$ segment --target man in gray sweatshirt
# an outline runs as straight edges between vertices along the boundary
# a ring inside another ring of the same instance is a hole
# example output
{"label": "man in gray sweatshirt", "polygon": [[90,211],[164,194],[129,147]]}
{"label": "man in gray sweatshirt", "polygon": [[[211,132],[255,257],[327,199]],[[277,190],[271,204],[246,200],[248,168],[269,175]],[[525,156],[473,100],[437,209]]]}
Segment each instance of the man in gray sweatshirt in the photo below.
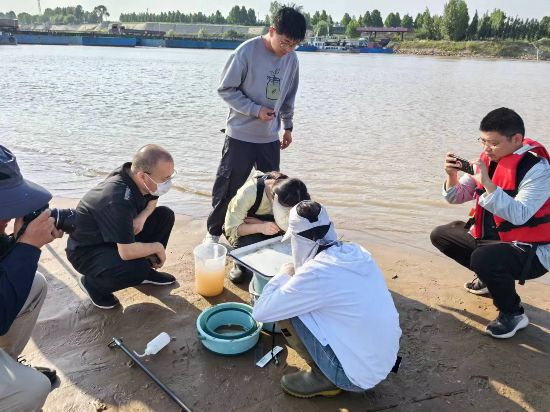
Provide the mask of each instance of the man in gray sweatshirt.
{"label": "man in gray sweatshirt", "polygon": [[[266,172],[279,170],[280,150],[289,146],[292,141],[294,103],[299,81],[298,60],[294,50],[305,37],[306,23],[304,16],[293,8],[283,6],[273,18],[273,23],[266,35],[250,39],[239,46],[230,56],[223,70],[217,93],[229,106],[226,129],[226,136],[212,194],[213,209],[208,218],[205,242],[217,242],[221,234],[227,208],[229,202],[249,176],[252,168]],[[281,122],[284,130],[281,141],[279,137]]]}

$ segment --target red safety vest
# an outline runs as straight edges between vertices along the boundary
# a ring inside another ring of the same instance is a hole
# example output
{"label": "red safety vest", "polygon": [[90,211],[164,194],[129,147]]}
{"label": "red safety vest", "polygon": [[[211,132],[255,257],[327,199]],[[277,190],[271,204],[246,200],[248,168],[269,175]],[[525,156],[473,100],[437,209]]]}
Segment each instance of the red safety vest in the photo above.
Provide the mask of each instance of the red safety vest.
{"label": "red safety vest", "polygon": [[[501,240],[507,242],[517,241],[529,243],[550,243],[550,197],[541,208],[536,212],[534,216],[522,225],[513,225],[497,215],[493,215],[497,231]],[[532,146],[532,148],[521,154],[511,154],[499,160],[492,178],[493,183],[507,192],[510,196],[515,197],[517,193],[520,182],[517,182],[517,173],[519,164],[524,158],[527,153],[531,152],[550,161],[550,156],[544,147],[539,143],[531,139],[525,138],[522,144]],[[484,209],[479,205],[479,193],[483,193],[485,189],[480,183],[477,187],[476,205],[474,212],[474,223],[471,232],[474,238],[478,239],[482,238],[483,216]],[[480,157],[489,170],[490,159],[483,152]]]}

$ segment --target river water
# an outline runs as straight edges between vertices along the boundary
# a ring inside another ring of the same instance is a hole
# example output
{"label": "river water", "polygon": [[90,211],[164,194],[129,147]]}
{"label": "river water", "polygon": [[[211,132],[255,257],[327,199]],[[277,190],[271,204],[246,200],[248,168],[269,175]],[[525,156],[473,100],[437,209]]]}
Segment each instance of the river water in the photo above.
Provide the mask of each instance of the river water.
{"label": "river water", "polygon": [[[294,143],[282,153],[281,170],[305,181],[313,197],[326,205],[337,226],[394,237],[430,249],[428,234],[434,225],[465,217],[470,206],[449,206],[441,198],[444,152],[451,150],[471,159],[481,151],[476,141],[479,122],[487,112],[504,105],[518,111],[526,123],[527,135],[550,145],[550,62],[483,60],[392,55],[300,53],[300,84],[296,105]],[[210,209],[210,192],[223,143],[223,136],[219,131],[223,126],[228,109],[215,92],[221,71],[230,51],[143,48],[127,49],[68,46],[30,46],[0,47],[0,142],[15,151],[25,176],[47,187],[57,196],[78,198],[120,164],[129,160],[136,149],[147,143],[159,143],[173,153],[178,171],[176,186],[162,201],[181,213],[205,219]]]}

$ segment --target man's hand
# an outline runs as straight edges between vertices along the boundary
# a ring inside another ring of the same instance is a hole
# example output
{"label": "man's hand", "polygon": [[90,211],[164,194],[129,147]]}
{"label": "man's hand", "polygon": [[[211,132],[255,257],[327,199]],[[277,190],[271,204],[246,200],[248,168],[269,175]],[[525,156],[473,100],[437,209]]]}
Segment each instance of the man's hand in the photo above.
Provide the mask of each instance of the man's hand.
{"label": "man's hand", "polygon": [[281,229],[273,222],[264,222],[262,225],[261,229],[261,233],[265,235],[274,235],[278,233]]}
{"label": "man's hand", "polygon": [[290,263],[285,263],[287,264],[282,265],[279,271],[279,273],[284,274],[288,274],[286,275],[293,276],[295,273],[295,269],[294,264]]}
{"label": "man's hand", "polygon": [[292,132],[289,130],[285,130],[281,140],[280,143],[281,150],[283,150],[287,148],[292,142]]}
{"label": "man's hand", "polygon": [[158,199],[154,199],[149,201],[145,209],[140,212],[133,220],[133,229],[134,235],[139,234],[143,229],[144,225],[146,221],[151,215],[154,211],[158,203]]}
{"label": "man's hand", "polygon": [[448,175],[445,184],[445,190],[450,190],[448,189],[455,186],[459,183],[458,174],[459,168],[456,162],[456,158],[452,152],[447,152],[445,160],[445,170]]}
{"label": "man's hand", "polygon": [[455,160],[457,160],[452,152],[448,152],[446,155],[445,162],[445,171],[448,175],[452,177],[456,177],[459,170],[459,167]]}
{"label": "man's hand", "polygon": [[485,164],[481,159],[471,163],[477,167],[478,173],[472,177],[485,188],[488,193],[492,193],[496,190],[497,186],[492,182]]}
{"label": "man's hand", "polygon": [[147,217],[145,216],[139,215],[134,218],[133,221],[133,229],[134,235],[136,235],[140,233],[143,229],[145,222],[147,219]]}
{"label": "man's hand", "polygon": [[5,234],[5,231],[9,222],[11,219],[9,220],[0,220],[0,235]]}
{"label": "man's hand", "polygon": [[160,246],[158,250],[155,254],[158,258],[158,262],[153,262],[153,266],[156,270],[157,269],[161,268],[164,264],[166,260],[166,253],[163,245],[159,243]]}
{"label": "man's hand", "polygon": [[270,121],[274,119],[276,115],[276,114],[273,109],[272,109],[262,106],[259,112],[258,117],[260,120],[265,121]]}
{"label": "man's hand", "polygon": [[[28,225],[24,232],[18,240],[18,242],[28,244],[36,247],[40,249],[43,246],[51,242],[55,239],[63,236],[63,231],[55,228],[54,224],[54,220],[50,215],[50,209],[44,211],[32,221]],[[17,219],[15,227],[21,228],[22,219]]]}

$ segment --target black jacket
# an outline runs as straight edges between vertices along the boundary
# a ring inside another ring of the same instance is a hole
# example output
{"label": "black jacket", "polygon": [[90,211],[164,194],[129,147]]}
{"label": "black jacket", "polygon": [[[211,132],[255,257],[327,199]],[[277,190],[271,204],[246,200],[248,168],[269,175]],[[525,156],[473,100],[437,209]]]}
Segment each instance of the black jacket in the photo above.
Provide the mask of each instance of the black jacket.
{"label": "black jacket", "polygon": [[5,335],[18,315],[26,301],[30,292],[38,265],[41,252],[37,247],[22,243],[17,243],[8,255],[0,261],[0,336]]}

